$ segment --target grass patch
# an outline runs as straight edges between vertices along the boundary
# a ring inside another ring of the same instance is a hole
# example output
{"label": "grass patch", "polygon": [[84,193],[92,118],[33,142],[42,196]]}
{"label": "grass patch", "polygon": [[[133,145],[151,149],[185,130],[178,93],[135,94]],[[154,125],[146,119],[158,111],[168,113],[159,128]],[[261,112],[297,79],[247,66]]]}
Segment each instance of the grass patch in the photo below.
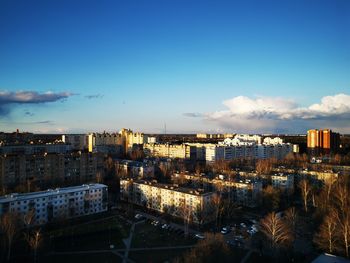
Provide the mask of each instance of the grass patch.
{"label": "grass patch", "polygon": [[48,232],[47,236],[54,236],[51,240],[51,249],[55,251],[70,251],[102,249],[109,249],[110,244],[113,244],[117,248],[124,248],[123,239],[128,237],[130,228],[129,224],[118,218],[107,218],[109,219],[74,226],[55,231],[54,234]]}
{"label": "grass patch", "polygon": [[136,251],[130,252],[129,257],[131,259],[135,261],[136,262],[143,262],[162,263],[167,261],[170,262],[174,259],[180,256],[187,251],[189,250],[187,249],[178,249],[174,250],[169,250],[149,251]]}
{"label": "grass patch", "polygon": [[76,225],[66,227],[47,232],[47,235],[52,236],[58,237],[71,236],[71,235],[73,231],[76,235],[87,234],[97,232],[99,232],[111,229],[120,231],[122,233],[127,236],[130,228],[130,225],[122,220],[116,217],[112,217],[114,218],[109,218],[98,220],[99,221],[88,222]]}
{"label": "grass patch", "polygon": [[122,259],[118,256],[111,253],[98,253],[94,254],[83,254],[61,255],[57,255],[47,256],[39,259],[39,263],[43,262],[58,263],[75,263],[79,262],[90,263],[97,263],[95,262],[104,263],[117,263],[122,262]]}
{"label": "grass patch", "polygon": [[182,235],[177,234],[169,231],[170,230],[161,229],[160,227],[156,227],[147,223],[136,225],[131,246],[132,248],[151,247],[156,247],[177,246],[192,245],[196,243],[197,240],[195,240],[189,236],[190,237],[186,238]]}

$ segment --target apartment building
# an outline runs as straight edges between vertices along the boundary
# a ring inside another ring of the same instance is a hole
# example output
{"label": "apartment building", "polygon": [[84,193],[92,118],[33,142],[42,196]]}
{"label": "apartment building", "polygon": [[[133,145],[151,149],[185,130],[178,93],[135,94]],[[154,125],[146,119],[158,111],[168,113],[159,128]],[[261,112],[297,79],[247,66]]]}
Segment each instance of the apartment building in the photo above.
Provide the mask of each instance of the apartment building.
{"label": "apartment building", "polygon": [[196,224],[204,224],[213,220],[212,211],[213,208],[212,199],[215,193],[211,192],[206,192],[202,189],[195,189],[179,187],[176,185],[162,184],[152,181],[153,182],[141,180],[137,181],[125,180],[121,180],[121,197],[128,197],[131,202],[162,213],[166,213],[172,216],[182,218]]}
{"label": "apartment building", "polygon": [[64,154],[56,153],[30,154],[12,154],[0,155],[0,187],[7,188],[21,184],[25,184],[28,180],[38,182],[48,181],[51,182],[62,182],[66,181],[83,182],[94,181],[98,170],[102,169],[103,163],[101,159],[104,157],[99,154],[83,152],[72,152]]}
{"label": "apartment building", "polygon": [[230,138],[235,136],[236,135],[231,133],[219,134],[210,134],[202,133],[198,133],[197,135],[196,133],[196,138],[201,139],[215,139]]}
{"label": "apartment building", "polygon": [[119,130],[119,135],[120,135],[122,140],[122,144],[125,150],[125,152],[129,152],[133,150],[134,145],[141,145],[148,142],[148,136],[143,133],[137,132],[134,133],[132,130],[123,128],[120,132]]}
{"label": "apartment building", "polygon": [[312,130],[308,130],[307,133],[307,146],[310,150],[317,151],[322,151],[327,153],[336,151],[339,149],[340,143],[340,134],[336,133],[329,129],[325,129],[321,130],[314,129]]}
{"label": "apartment building", "polygon": [[70,144],[58,143],[49,143],[45,144],[22,144],[6,145],[0,146],[0,154],[31,154],[50,153],[66,153],[72,150],[72,146]]}
{"label": "apartment building", "polygon": [[287,174],[279,173],[271,176],[271,180],[272,186],[285,192],[289,192],[290,193],[294,191],[294,175],[290,174]]}
{"label": "apartment building", "polygon": [[49,189],[45,191],[36,192],[21,194],[14,193],[0,197],[0,215],[9,212],[17,213],[23,216],[29,212],[34,210],[34,216],[33,225],[40,225],[57,220],[84,216],[103,212],[107,211],[108,197],[108,189],[106,185],[100,184],[88,184],[90,185],[85,185],[53,189]]}
{"label": "apartment building", "polygon": [[115,164],[116,163],[118,171],[126,176],[134,178],[153,178],[154,176],[154,165],[152,165],[148,163],[129,160],[114,159]]}
{"label": "apartment building", "polygon": [[196,154],[197,150],[195,146],[194,146],[183,144],[175,145],[177,144],[144,144],[143,148],[146,155],[158,157],[174,158],[187,159],[196,159]]}
{"label": "apartment building", "polygon": [[158,142],[157,137],[152,136],[151,138],[150,135],[147,139],[147,143],[149,143],[149,144],[153,143],[153,144]]}
{"label": "apartment building", "polygon": [[85,134],[65,134],[64,136],[63,134],[61,139],[63,143],[70,144],[72,148],[72,150],[80,150],[82,151],[87,149],[88,147],[88,136]]}
{"label": "apartment building", "polygon": [[304,170],[298,173],[302,176],[307,176],[312,179],[315,180],[323,182],[330,180],[337,180],[339,176],[339,173],[336,173],[332,171],[310,171]]}
{"label": "apartment building", "polygon": [[[185,144],[191,147],[192,147],[192,151],[195,151],[196,160],[206,160],[206,144],[202,143],[187,143]],[[210,143],[209,145],[211,145]]]}
{"label": "apartment building", "polygon": [[212,144],[206,144],[205,147],[205,160],[208,162],[212,162],[217,160],[221,160],[225,159],[225,147],[220,145]]}
{"label": "apartment building", "polygon": [[259,205],[261,199],[262,189],[262,182],[260,181],[248,180],[249,179],[245,180],[241,180],[237,182],[234,183],[235,193],[235,202],[241,205],[249,207],[255,207]]}
{"label": "apartment building", "polygon": [[259,145],[244,145],[236,146],[224,145],[205,145],[206,156],[206,161],[210,162],[218,160],[229,160],[242,158],[265,159],[271,158],[282,159],[288,154],[293,151],[293,146],[290,144],[285,144],[267,145],[263,144]]}
{"label": "apartment building", "polygon": [[105,133],[91,133],[87,135],[87,139],[88,149],[89,152],[97,152],[97,147],[102,146],[112,146],[123,145],[123,139],[121,135],[117,133],[109,133],[103,132]]}
{"label": "apartment building", "polygon": [[230,181],[232,180],[220,179],[214,179],[210,182],[212,185],[214,190],[219,192],[226,196],[236,203],[244,206],[251,207],[255,207],[259,205],[262,192],[262,182],[259,180],[246,179],[236,180]]}

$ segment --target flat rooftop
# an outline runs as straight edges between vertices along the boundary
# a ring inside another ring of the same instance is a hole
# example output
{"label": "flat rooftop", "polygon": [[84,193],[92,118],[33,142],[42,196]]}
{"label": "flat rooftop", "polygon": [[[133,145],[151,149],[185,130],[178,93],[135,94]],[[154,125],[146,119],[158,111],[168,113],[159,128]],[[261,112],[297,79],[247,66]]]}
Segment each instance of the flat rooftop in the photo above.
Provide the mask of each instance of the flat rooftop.
{"label": "flat rooftop", "polygon": [[107,186],[103,184],[85,184],[78,186],[74,186],[62,188],[50,189],[43,191],[34,192],[28,193],[13,193],[5,195],[0,197],[0,204],[9,202],[25,200],[33,199],[51,196],[70,193],[74,192],[87,190],[90,189],[99,189]]}
{"label": "flat rooftop", "polygon": [[210,191],[205,191],[204,189],[200,189],[190,188],[180,187],[176,185],[172,184],[167,184],[149,181],[143,180],[138,180],[133,182],[137,184],[149,185],[160,188],[167,189],[175,191],[198,196],[203,195],[207,195],[213,193]]}

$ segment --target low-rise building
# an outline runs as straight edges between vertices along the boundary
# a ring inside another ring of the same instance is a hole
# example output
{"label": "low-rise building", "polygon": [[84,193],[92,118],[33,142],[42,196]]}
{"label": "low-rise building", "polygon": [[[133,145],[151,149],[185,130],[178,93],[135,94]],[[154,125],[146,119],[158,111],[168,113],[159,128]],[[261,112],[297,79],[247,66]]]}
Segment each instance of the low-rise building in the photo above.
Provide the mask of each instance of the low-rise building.
{"label": "low-rise building", "polygon": [[14,193],[0,197],[0,215],[9,212],[20,214],[22,216],[32,211],[34,212],[33,225],[39,225],[54,221],[55,220],[77,217],[99,213],[107,211],[108,195],[108,189],[106,185],[100,184],[88,184],[90,185],[85,185],[53,189],[49,189],[45,191],[36,192],[21,194]]}
{"label": "low-rise building", "polygon": [[262,182],[260,181],[248,180],[241,180],[239,181],[234,183],[235,191],[235,202],[241,205],[249,207],[255,207],[259,205],[261,197],[262,191]]}
{"label": "low-rise building", "polygon": [[302,176],[306,176],[310,177],[310,178],[315,180],[324,182],[328,180],[337,180],[339,173],[336,173],[332,171],[310,171],[304,170],[298,173]]}
{"label": "low-rise building", "polygon": [[126,176],[134,178],[153,178],[154,176],[154,165],[150,165],[149,163],[129,160],[124,160],[116,159],[114,160],[117,166],[118,171],[125,175]]}
{"label": "low-rise building", "polygon": [[221,193],[229,198],[237,204],[249,207],[255,207],[259,205],[262,192],[262,182],[258,179],[232,180],[222,179],[218,179],[214,179],[210,182],[215,190],[216,191]]}
{"label": "low-rise building", "polygon": [[294,175],[290,174],[286,174],[280,173],[271,176],[271,180],[272,186],[283,191],[290,193],[294,191]]}

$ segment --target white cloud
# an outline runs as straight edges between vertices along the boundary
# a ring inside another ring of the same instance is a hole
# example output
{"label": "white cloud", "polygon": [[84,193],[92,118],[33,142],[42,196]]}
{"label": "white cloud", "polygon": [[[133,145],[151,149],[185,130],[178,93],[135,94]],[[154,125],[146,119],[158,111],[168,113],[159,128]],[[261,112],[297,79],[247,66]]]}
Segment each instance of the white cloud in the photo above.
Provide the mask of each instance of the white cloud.
{"label": "white cloud", "polygon": [[244,96],[238,96],[224,101],[223,103],[228,109],[204,114],[205,120],[216,123],[220,126],[231,130],[249,132],[305,132],[305,129],[313,127],[316,128],[321,125],[333,128],[338,128],[342,131],[350,132],[350,96],[345,94],[339,94],[332,96],[327,96],[322,98],[320,103],[313,104],[307,107],[300,107],[294,100],[278,97],[263,97],[251,98]]}

